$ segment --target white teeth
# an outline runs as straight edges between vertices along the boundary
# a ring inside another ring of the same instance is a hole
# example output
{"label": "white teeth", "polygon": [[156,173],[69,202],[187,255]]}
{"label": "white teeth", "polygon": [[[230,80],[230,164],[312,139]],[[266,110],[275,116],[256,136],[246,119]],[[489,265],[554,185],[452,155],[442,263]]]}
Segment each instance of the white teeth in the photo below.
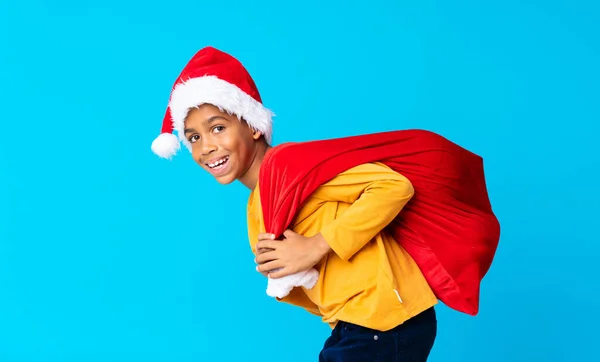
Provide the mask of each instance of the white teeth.
{"label": "white teeth", "polygon": [[210,168],[214,168],[222,164],[228,160],[228,157],[223,158],[213,163],[209,163],[208,165]]}

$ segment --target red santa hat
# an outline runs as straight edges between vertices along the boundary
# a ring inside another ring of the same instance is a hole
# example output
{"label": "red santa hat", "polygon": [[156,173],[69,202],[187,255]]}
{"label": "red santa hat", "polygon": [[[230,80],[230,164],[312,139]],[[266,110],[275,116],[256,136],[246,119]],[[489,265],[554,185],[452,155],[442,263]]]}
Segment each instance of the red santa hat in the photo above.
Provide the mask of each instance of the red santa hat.
{"label": "red santa hat", "polygon": [[[152,143],[151,148],[154,153],[163,158],[170,158],[176,154],[180,147],[180,141],[191,151],[191,145],[184,135],[184,121],[190,109],[205,104],[210,104],[245,121],[253,129],[261,132],[270,145],[272,141],[272,118],[274,114],[268,109],[264,107],[258,90],[252,78],[240,61],[230,55],[211,47],[206,47],[195,54],[185,67],[173,86],[168,106],[163,121],[161,133]],[[173,132],[177,131],[177,137]]]}

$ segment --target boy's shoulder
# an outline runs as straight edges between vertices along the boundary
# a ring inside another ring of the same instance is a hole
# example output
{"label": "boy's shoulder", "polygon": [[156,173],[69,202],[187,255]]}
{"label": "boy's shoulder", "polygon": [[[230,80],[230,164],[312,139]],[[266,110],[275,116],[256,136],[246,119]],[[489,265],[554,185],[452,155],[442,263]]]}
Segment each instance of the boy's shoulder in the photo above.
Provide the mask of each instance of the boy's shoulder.
{"label": "boy's shoulder", "polygon": [[286,160],[291,156],[302,150],[304,148],[306,148],[307,142],[287,142],[271,147],[266,154],[263,162],[269,162],[276,163],[282,160]]}
{"label": "boy's shoulder", "polygon": [[[318,171],[324,162],[330,166],[336,163],[336,158],[341,155],[330,149],[328,150],[323,149],[322,144],[318,141],[306,141],[304,142],[291,142],[285,143],[272,147],[266,154],[261,167],[261,172],[272,174],[284,174],[289,177],[295,177],[300,175]],[[344,167],[339,168],[335,175],[351,172],[360,171],[364,172],[369,170],[373,171],[392,170],[389,166],[378,160],[366,160],[363,162],[349,163]]]}
{"label": "boy's shoulder", "polygon": [[275,172],[278,173],[284,173],[290,175],[306,170],[307,161],[312,160],[307,154],[310,147],[310,142],[289,142],[274,146],[266,153],[261,166],[261,174],[267,172],[271,174]]}
{"label": "boy's shoulder", "polygon": [[406,177],[383,162],[372,160],[361,162],[354,160],[350,161],[345,157],[337,158],[341,155],[320,149],[317,142],[309,142],[289,143],[281,144],[270,149],[265,158],[261,167],[259,184],[267,193],[286,194],[306,193],[306,196],[318,190],[324,191],[341,186],[355,185],[360,182],[375,181],[379,179],[396,180],[410,183]]}

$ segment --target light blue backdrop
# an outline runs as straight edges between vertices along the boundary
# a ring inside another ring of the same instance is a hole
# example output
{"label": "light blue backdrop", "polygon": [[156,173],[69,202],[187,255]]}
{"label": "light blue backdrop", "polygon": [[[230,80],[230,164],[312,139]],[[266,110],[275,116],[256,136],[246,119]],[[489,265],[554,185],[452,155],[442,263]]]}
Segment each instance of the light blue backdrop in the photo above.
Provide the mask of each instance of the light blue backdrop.
{"label": "light blue backdrop", "polygon": [[600,97],[599,6],[592,1],[396,1],[326,2],[234,1],[5,1],[0,1],[0,153],[0,362],[313,361],[329,331],[317,318],[290,306],[278,304],[264,295],[265,280],[255,272],[245,230],[245,203],[248,192],[241,186],[221,187],[193,163],[187,153],[168,163],[153,156],[149,144],[158,133],[172,82],[189,57],[200,48],[211,44],[239,57],[253,74],[267,105],[276,111],[276,143],[416,127],[439,132],[485,157],[490,194],[504,231],[496,261],[483,285],[481,313],[476,319],[439,307],[440,332],[430,361],[579,361],[597,359],[599,277],[598,192]]}

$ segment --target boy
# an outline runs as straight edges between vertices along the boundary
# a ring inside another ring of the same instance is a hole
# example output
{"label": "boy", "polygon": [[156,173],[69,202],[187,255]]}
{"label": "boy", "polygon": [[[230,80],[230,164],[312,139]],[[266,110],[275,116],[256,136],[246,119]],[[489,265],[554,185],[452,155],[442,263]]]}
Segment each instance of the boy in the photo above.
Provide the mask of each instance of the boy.
{"label": "boy", "polygon": [[[414,197],[413,185],[406,177],[380,162],[363,163],[345,170],[321,185],[302,204],[282,239],[266,232],[259,178],[261,167],[272,148],[271,112],[263,106],[259,93],[251,77],[241,63],[231,56],[209,46],[201,50],[192,58],[175,83],[160,135],[152,144],[152,151],[167,159],[175,154],[181,141],[190,150],[194,160],[224,185],[238,180],[251,190],[248,202],[248,230],[251,247],[256,256],[257,271],[276,279],[314,268],[320,273],[313,288],[295,288],[286,296],[277,300],[302,307],[329,323],[333,329],[319,356],[319,361],[426,361],[436,338],[437,324],[434,308],[437,298],[415,261],[386,228]],[[172,134],[173,129],[178,132],[179,138]]]}

